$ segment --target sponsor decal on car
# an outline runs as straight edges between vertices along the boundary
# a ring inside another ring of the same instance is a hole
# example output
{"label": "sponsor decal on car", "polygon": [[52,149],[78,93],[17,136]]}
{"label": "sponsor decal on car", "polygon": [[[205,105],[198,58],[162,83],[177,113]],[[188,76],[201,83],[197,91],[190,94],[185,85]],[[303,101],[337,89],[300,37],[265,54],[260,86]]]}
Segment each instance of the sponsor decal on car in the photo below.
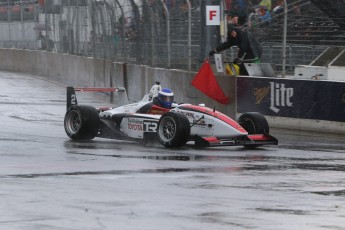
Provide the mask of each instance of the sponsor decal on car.
{"label": "sponsor decal on car", "polygon": [[141,120],[130,118],[128,120],[128,130],[143,131],[143,121]]}
{"label": "sponsor decal on car", "polygon": [[157,121],[149,120],[145,120],[144,123],[144,132],[156,132],[157,130]]}

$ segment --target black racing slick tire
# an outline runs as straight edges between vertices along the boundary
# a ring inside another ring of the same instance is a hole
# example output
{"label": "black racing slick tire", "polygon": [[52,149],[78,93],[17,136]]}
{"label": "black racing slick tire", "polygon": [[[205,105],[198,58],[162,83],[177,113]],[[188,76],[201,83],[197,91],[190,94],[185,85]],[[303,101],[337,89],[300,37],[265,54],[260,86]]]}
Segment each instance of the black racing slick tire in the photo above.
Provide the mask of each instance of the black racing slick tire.
{"label": "black racing slick tire", "polygon": [[182,146],[186,144],[190,137],[190,124],[188,118],[184,114],[173,112],[167,112],[160,117],[158,124],[157,133],[159,142],[164,146],[168,148],[177,148]]}
{"label": "black racing slick tire", "polygon": [[249,112],[243,114],[239,117],[238,122],[248,133],[249,134],[269,134],[269,127],[268,123],[266,119],[262,114],[255,112]]}
{"label": "black racing slick tire", "polygon": [[98,111],[92,106],[87,106],[77,105],[69,108],[65,115],[64,122],[64,126],[66,134],[73,140],[90,140],[94,138],[98,133],[99,129],[100,120]]}

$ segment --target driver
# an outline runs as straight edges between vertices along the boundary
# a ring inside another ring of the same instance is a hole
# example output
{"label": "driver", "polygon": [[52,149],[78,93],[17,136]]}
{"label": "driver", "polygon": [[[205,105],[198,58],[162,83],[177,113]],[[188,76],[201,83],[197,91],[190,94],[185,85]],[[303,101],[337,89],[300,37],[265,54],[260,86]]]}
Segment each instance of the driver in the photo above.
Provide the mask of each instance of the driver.
{"label": "driver", "polygon": [[172,105],[174,99],[174,95],[172,90],[168,88],[163,88],[163,89],[159,91],[157,97],[154,97],[153,100],[153,104],[167,109],[170,109]]}
{"label": "driver", "polygon": [[168,112],[172,108],[172,104],[174,100],[174,94],[172,90],[168,88],[162,88],[158,93],[158,94],[153,96],[152,102],[149,103],[140,108],[137,112],[139,113],[158,114],[162,114]]}

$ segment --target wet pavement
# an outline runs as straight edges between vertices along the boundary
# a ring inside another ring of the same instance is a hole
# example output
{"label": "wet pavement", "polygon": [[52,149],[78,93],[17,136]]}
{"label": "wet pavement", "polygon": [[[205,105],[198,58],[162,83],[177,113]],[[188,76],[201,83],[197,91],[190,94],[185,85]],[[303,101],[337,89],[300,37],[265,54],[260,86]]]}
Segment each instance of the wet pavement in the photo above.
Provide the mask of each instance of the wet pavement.
{"label": "wet pavement", "polygon": [[[345,137],[333,135],[324,136],[316,134],[274,129],[270,133],[279,139],[280,145],[259,148],[255,150],[248,150],[241,147],[221,147],[195,150],[191,144],[177,150],[167,149],[157,144],[143,144],[132,142],[101,139],[97,138],[90,142],[76,142],[69,140],[64,131],[63,122],[65,110],[66,90],[64,86],[28,75],[0,72],[0,125],[1,129],[0,140],[0,229],[22,229],[31,230],[46,229],[87,230],[110,229],[152,229],[167,230],[184,229],[188,230],[215,229],[344,229],[345,211],[345,182],[344,178],[345,146]],[[79,98],[87,104],[107,103],[92,96],[82,94]]]}

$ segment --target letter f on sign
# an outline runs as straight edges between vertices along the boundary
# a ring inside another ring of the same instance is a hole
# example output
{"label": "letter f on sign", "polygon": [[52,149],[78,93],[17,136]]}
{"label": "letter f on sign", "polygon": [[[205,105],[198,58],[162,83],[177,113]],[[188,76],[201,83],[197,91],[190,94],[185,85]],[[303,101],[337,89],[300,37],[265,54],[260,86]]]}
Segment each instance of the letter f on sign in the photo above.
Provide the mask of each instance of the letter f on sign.
{"label": "letter f on sign", "polygon": [[217,11],[213,10],[210,10],[209,13],[209,18],[212,22],[213,18],[213,17],[217,15]]}
{"label": "letter f on sign", "polygon": [[206,24],[209,25],[220,25],[220,6],[216,6],[212,5],[213,6],[206,6]]}

